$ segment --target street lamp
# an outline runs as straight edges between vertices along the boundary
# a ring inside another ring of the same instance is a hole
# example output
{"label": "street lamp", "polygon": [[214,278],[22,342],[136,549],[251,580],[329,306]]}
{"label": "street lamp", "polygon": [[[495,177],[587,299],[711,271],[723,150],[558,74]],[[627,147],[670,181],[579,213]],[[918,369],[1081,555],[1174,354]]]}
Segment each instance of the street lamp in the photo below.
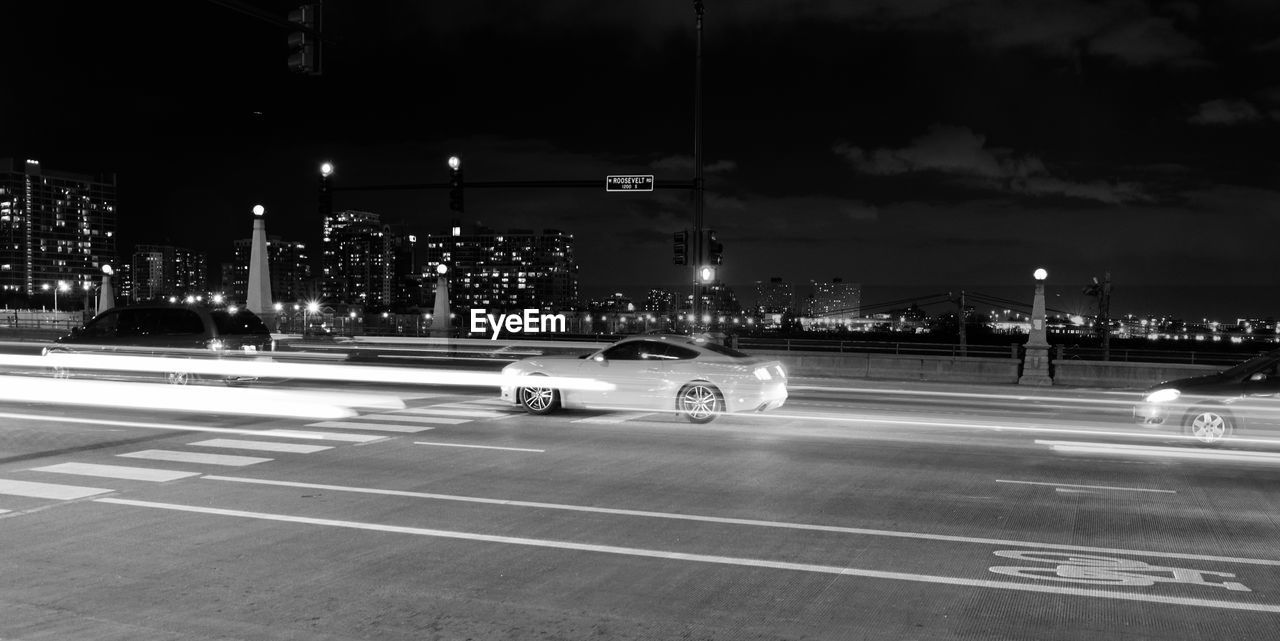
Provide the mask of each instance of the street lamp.
{"label": "street lamp", "polygon": [[325,161],[327,162],[322,163],[320,169],[322,177],[327,178],[333,174],[334,168],[333,163]]}

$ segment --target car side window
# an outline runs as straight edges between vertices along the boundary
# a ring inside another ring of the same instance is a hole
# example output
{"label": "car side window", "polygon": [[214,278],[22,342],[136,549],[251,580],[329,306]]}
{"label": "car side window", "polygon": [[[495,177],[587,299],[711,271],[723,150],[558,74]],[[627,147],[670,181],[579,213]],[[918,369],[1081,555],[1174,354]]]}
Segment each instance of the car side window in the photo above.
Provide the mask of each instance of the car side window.
{"label": "car side window", "polygon": [[688,348],[673,344],[664,344],[665,352],[669,358],[680,360],[690,360],[695,358],[700,354],[696,351]]}
{"label": "car side window", "polygon": [[602,354],[607,360],[639,360],[642,358],[641,353],[641,344],[645,341],[630,341],[606,349]]}
{"label": "car side window", "polygon": [[87,324],[81,334],[82,337],[90,338],[111,337],[115,337],[120,314],[117,312],[110,312],[101,316]]}
{"label": "car side window", "polygon": [[204,333],[204,326],[200,317],[196,312],[186,309],[165,309],[161,311],[158,333],[166,335],[199,335]]}
{"label": "car side window", "polygon": [[139,309],[127,309],[119,312],[116,333],[120,337],[132,337],[143,336],[152,333],[152,325],[149,310]]}

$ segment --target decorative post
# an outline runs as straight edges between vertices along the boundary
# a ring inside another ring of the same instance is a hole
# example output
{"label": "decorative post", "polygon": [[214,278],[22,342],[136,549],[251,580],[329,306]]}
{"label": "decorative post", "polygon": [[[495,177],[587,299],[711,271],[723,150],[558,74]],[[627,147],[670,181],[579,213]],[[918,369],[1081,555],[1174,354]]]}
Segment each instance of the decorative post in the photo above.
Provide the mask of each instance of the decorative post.
{"label": "decorative post", "polygon": [[447,338],[451,336],[451,312],[449,306],[448,265],[438,264],[436,268],[437,274],[437,282],[432,317],[429,330],[429,336],[434,337]]}
{"label": "decorative post", "polygon": [[247,288],[246,308],[260,317],[270,327],[274,317],[267,249],[267,241],[264,216],[265,209],[261,204],[253,206],[254,222],[251,243],[251,252]]}
{"label": "decorative post", "polygon": [[113,272],[113,268],[109,265],[103,265],[102,269],[103,273],[101,284],[99,292],[98,304],[96,312],[99,314],[115,306],[114,295],[111,279]]}
{"label": "decorative post", "polygon": [[1025,346],[1023,372],[1018,382],[1022,385],[1037,385],[1046,386],[1054,384],[1049,374],[1049,352],[1050,346],[1047,339],[1044,281],[1047,277],[1047,270],[1038,267],[1034,273],[1036,284],[1029,338]]}

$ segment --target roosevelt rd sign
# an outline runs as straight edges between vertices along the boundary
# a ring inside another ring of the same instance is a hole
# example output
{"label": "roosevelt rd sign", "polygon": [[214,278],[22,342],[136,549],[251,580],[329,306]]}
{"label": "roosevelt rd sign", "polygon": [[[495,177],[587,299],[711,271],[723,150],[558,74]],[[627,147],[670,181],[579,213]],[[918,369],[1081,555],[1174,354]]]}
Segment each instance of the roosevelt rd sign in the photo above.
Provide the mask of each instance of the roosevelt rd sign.
{"label": "roosevelt rd sign", "polygon": [[653,191],[654,187],[654,175],[609,175],[606,180],[606,191],[612,192],[619,191]]}

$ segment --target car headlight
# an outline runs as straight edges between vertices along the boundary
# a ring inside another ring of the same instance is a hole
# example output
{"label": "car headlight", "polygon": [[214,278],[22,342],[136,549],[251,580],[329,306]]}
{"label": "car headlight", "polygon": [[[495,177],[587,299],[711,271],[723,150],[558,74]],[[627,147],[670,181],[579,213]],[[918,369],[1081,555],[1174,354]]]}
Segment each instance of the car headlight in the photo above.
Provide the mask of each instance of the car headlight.
{"label": "car headlight", "polygon": [[1182,393],[1179,390],[1171,388],[1166,388],[1154,391],[1150,393],[1145,397],[1145,401],[1149,403],[1163,403],[1172,401],[1178,399]]}
{"label": "car headlight", "polygon": [[766,367],[759,367],[754,370],[753,373],[756,378],[762,381],[765,381],[773,379],[771,375]]}

